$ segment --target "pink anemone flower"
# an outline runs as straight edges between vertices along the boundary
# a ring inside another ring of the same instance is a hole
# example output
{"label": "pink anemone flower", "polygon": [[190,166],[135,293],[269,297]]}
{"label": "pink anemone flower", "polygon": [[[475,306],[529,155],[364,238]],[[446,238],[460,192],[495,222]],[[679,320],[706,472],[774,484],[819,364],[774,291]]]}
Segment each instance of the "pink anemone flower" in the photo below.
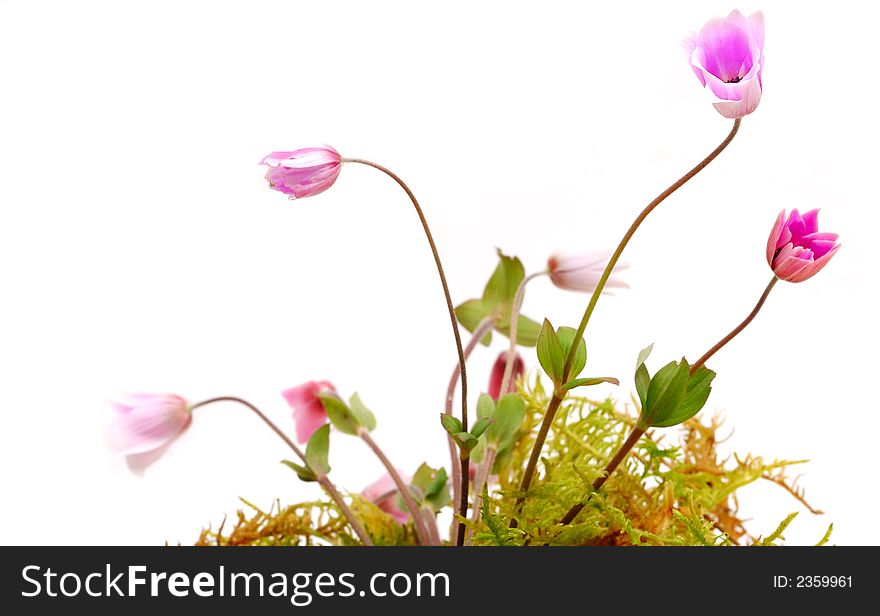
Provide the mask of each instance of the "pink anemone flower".
{"label": "pink anemone flower", "polygon": [[296,433],[297,441],[305,444],[316,430],[328,422],[327,413],[318,395],[324,393],[336,393],[335,387],[327,381],[310,381],[301,385],[282,391],[282,395],[293,410],[293,417],[296,424]]}
{"label": "pink anemone flower", "polygon": [[292,199],[314,196],[323,192],[334,184],[341,170],[342,160],[338,152],[330,146],[300,148],[294,151],[272,152],[259,162],[269,167],[265,177],[273,189],[288,195]]}
{"label": "pink anemone flower", "polygon": [[818,226],[818,209],[811,210],[801,215],[796,208],[787,217],[784,209],[779,215],[768,239],[766,254],[768,263],[777,277],[788,282],[802,282],[818,273],[830,260],[839,249],[838,233],[820,232]]}

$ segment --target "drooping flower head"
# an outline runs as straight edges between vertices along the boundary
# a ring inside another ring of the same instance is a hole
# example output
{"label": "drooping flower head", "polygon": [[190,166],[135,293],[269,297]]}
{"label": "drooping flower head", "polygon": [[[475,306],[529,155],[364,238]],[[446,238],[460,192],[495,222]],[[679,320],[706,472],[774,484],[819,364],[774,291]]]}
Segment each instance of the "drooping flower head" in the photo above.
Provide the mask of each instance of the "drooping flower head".
{"label": "drooping flower head", "polygon": [[764,17],[760,11],[746,17],[735,9],[725,18],[712,19],[704,25],[700,33],[685,40],[684,44],[692,69],[704,87],[708,86],[720,102],[713,103],[716,110],[726,118],[739,118],[753,112],[759,104],[762,93],[762,73],[764,62],[763,50],[764,42]]}
{"label": "drooping flower head", "polygon": [[316,430],[328,422],[327,414],[318,394],[327,393],[336,394],[335,386],[326,381],[310,381],[301,385],[282,391],[282,395],[293,410],[293,418],[295,422],[297,442],[306,443]]}
{"label": "drooping flower head", "polygon": [[820,232],[818,226],[818,209],[812,210],[801,215],[796,208],[787,217],[784,209],[779,215],[768,239],[766,255],[768,263],[777,277],[790,282],[801,282],[811,277],[823,268],[839,249],[838,233]]}
{"label": "drooping flower head", "polygon": [[510,382],[507,391],[501,392],[502,381],[506,366],[507,360],[507,352],[505,351],[500,353],[493,366],[490,376],[490,380],[487,394],[497,401],[501,396],[516,392],[516,382],[524,373],[524,363],[522,358],[517,352],[514,357]]}
{"label": "drooping flower head", "polygon": [[[372,502],[395,519],[398,523],[403,524],[408,520],[409,514],[401,509],[398,505],[397,498],[398,490],[396,485],[389,473],[385,475],[365,488],[362,493],[363,497]],[[411,479],[409,476],[397,469],[398,473],[405,482],[409,483]]]}
{"label": "drooping flower head", "polygon": [[259,162],[269,167],[265,177],[272,188],[288,195],[290,199],[302,198],[317,195],[331,187],[336,180],[341,169],[342,160],[338,152],[330,146],[303,148],[293,151],[272,152]]}
{"label": "drooping flower head", "polygon": [[[548,260],[547,267],[552,283],[559,288],[567,290],[591,293],[595,290],[603,272],[609,261],[611,253],[606,251],[596,251],[576,254],[555,253]],[[628,268],[627,264],[617,263],[604,288],[628,288],[627,284],[615,276],[619,271]]]}
{"label": "drooping flower head", "polygon": [[171,394],[128,394],[110,400],[111,414],[107,429],[110,446],[115,450],[125,455],[141,454],[155,450],[169,443],[187,428],[191,422],[191,413],[185,400],[179,396]]}

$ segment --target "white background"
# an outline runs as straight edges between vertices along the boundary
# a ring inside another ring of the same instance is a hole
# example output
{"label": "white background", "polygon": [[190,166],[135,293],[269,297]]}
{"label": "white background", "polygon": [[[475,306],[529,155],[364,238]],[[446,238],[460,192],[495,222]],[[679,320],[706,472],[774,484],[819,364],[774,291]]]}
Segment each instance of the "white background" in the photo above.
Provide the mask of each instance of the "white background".
{"label": "white background", "polygon": [[[219,406],[198,410],[192,428],[139,478],[107,448],[102,431],[106,397],[121,391],[174,391],[194,400],[224,394],[246,396],[291,430],[293,425],[279,391],[309,379],[330,378],[344,395],[357,390],[380,418],[376,438],[403,469],[446,463],[446,443],[437,421],[455,354],[440,287],[419,223],[405,196],[389,179],[366,167],[346,167],[332,191],[294,203],[266,187],[257,161],[267,152],[326,142],[349,156],[372,158],[402,174],[421,199],[439,244],[456,303],[478,295],[495,264],[494,246],[519,255],[534,272],[554,250],[611,248],[642,206],[715,147],[730,130],[688,67],[679,40],[709,19],[735,8],[727,2],[526,3],[504,2],[82,1],[0,0],[0,544],[123,544],[192,543],[200,528],[236,510],[240,495],[262,505],[305,499],[315,493],[277,462],[288,455],[282,443],[241,407]],[[625,253],[631,290],[603,299],[588,330],[589,374],[618,375],[625,385],[605,392],[628,400],[634,356],[647,342],[656,342],[652,367],[686,354],[693,360],[747,314],[769,278],[763,247],[780,208],[822,208],[821,226],[841,234],[844,249],[819,276],[801,285],[780,284],[754,325],[711,362],[718,375],[708,407],[727,413],[730,451],[809,460],[800,483],[824,516],[801,515],[785,534],[791,544],[813,544],[834,521],[834,544],[880,544],[876,523],[877,336],[877,131],[876,16],[869,4],[767,2],[738,8],[766,11],[765,96],[727,152],[652,215]],[[768,483],[743,489],[739,501],[754,533],[767,533],[799,503]],[[382,473],[362,443],[337,434],[330,454],[335,480],[355,491]],[[529,288],[524,313],[575,326],[588,297],[556,290],[543,278]],[[482,388],[504,339],[474,354],[470,370],[474,391]]]}

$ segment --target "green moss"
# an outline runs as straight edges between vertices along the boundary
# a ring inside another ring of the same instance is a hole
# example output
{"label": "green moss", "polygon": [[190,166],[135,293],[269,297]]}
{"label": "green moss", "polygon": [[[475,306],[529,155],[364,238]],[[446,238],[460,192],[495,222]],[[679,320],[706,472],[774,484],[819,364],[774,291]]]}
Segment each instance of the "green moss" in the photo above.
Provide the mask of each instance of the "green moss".
{"label": "green moss", "polygon": [[[599,402],[570,396],[560,409],[544,447],[539,476],[534,481],[520,512],[514,510],[517,489],[549,397],[538,380],[521,392],[527,405],[526,417],[517,440],[498,460],[499,479],[485,495],[481,518],[474,526],[474,545],[778,545],[795,514],[787,515],[778,527],[763,538],[750,535],[738,513],[737,490],[762,478],[779,484],[814,513],[822,513],[808,506],[801,491],[785,474],[787,468],[806,461],[768,461],[752,455],[723,460],[717,451],[719,418],[689,420],[678,429],[656,429],[646,434],[599,492],[592,491],[591,484],[626,437],[635,421],[610,400]],[[254,513],[249,516],[240,511],[235,526],[224,536],[224,528],[203,531],[198,545],[270,545],[355,544],[357,538],[331,502],[318,501],[283,507],[278,504],[266,513],[249,504]],[[351,507],[377,545],[410,545],[415,542],[411,525],[401,526],[374,505],[353,494]],[[570,526],[560,526],[557,521],[578,502],[586,505]],[[512,517],[519,523],[515,530],[508,527]],[[830,526],[819,546],[829,541]]]}

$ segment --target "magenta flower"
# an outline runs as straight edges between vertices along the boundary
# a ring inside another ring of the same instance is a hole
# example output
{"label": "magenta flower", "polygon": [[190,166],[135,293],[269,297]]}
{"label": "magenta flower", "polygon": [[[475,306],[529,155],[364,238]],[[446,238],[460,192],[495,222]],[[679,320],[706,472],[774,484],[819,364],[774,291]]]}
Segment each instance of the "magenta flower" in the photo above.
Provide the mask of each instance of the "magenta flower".
{"label": "magenta flower", "polygon": [[341,169],[342,160],[338,152],[330,146],[303,148],[289,152],[272,152],[259,162],[269,167],[265,177],[269,181],[270,187],[286,194],[292,199],[317,195],[331,187],[336,180]]}
{"label": "magenta flower", "polygon": [[777,277],[790,282],[801,282],[811,277],[823,268],[838,250],[841,246],[837,242],[838,234],[818,231],[818,209],[812,210],[801,215],[795,208],[786,219],[785,209],[779,215],[768,239],[766,256],[768,263]]}
{"label": "magenta flower", "polygon": [[516,380],[524,374],[524,363],[519,353],[516,353],[513,361],[512,374],[507,392],[500,392],[504,372],[506,367],[507,359],[507,351],[500,353],[494,364],[491,372],[489,385],[487,394],[497,401],[502,396],[516,391]]}
{"label": "magenta flower", "polygon": [[762,91],[762,81],[764,33],[764,16],[758,11],[747,18],[735,9],[727,18],[711,20],[705,24],[699,34],[688,38],[684,43],[691,67],[704,87],[708,85],[715,96],[722,101],[714,103],[716,110],[726,118],[739,118],[753,112],[760,102]]}
{"label": "magenta flower", "polygon": [[336,394],[335,386],[326,381],[310,381],[298,386],[282,391],[282,395],[286,400],[293,410],[293,416],[296,426],[296,436],[299,443],[306,443],[316,430],[328,422],[327,414],[318,394],[327,393]]}
{"label": "magenta flower", "polygon": [[155,450],[169,443],[185,430],[191,422],[191,414],[186,401],[179,396],[171,394],[130,394],[110,400],[111,412],[107,433],[110,445],[113,449],[125,455],[141,454]]}
{"label": "magenta flower", "polygon": [[[561,289],[591,293],[595,290],[603,272],[611,256],[609,252],[600,251],[577,254],[570,254],[556,253],[548,259],[547,267],[552,283]],[[609,287],[628,288],[627,284],[615,276],[619,271],[628,268],[626,264],[618,263],[613,270],[605,286],[605,290]]]}
{"label": "magenta flower", "polygon": [[[399,508],[397,500],[398,491],[395,483],[390,474],[386,474],[375,482],[366,487],[362,492],[362,496],[393,517],[398,523],[403,524],[408,520],[409,514]],[[409,476],[397,469],[399,474],[404,481],[408,483],[411,479]]]}

